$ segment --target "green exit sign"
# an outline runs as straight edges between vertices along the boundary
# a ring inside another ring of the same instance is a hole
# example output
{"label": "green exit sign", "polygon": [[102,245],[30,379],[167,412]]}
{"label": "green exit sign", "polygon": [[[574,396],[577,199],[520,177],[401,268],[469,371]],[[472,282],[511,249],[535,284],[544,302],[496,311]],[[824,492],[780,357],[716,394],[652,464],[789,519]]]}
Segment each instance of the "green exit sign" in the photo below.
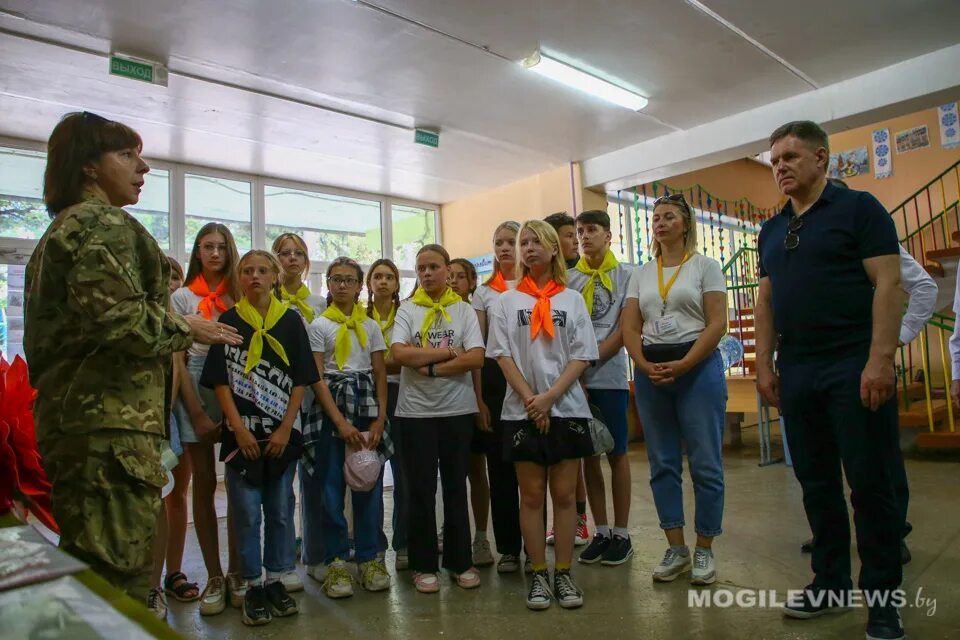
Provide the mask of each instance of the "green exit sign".
{"label": "green exit sign", "polygon": [[110,58],[110,74],[158,85],[167,86],[167,70],[163,65],[145,60],[114,54]]}
{"label": "green exit sign", "polygon": [[421,129],[415,129],[415,143],[436,148],[439,146],[439,133],[437,132]]}

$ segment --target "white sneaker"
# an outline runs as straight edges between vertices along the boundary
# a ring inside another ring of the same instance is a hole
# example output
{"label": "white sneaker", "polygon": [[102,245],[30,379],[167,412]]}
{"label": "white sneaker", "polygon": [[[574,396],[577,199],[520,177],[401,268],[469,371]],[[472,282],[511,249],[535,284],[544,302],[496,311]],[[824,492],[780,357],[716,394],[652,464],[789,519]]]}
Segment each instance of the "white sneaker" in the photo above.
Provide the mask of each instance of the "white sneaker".
{"label": "white sneaker", "polygon": [[158,619],[163,620],[166,618],[168,607],[166,596],[163,587],[155,587],[149,591],[147,602],[147,607]]}
{"label": "white sneaker", "polygon": [[224,576],[210,577],[200,597],[199,613],[204,616],[217,615],[224,611],[228,597],[226,582]]}
{"label": "white sneaker", "polygon": [[389,588],[391,583],[391,578],[383,561],[379,559],[361,563],[359,567],[361,578],[361,583],[364,589],[374,592],[383,591]]}
{"label": "white sneaker", "polygon": [[409,565],[409,558],[407,549],[400,549],[396,550],[395,565],[395,570],[404,570],[408,569]]}
{"label": "white sneaker", "polygon": [[285,572],[281,575],[281,581],[288,593],[293,592],[303,591],[304,587],[303,582],[296,570]]}
{"label": "white sneaker", "polygon": [[494,560],[489,541],[485,539],[474,540],[472,548],[473,562],[475,566],[486,566],[494,564]]}
{"label": "white sneaker", "polygon": [[344,598],[352,596],[354,594],[352,585],[353,579],[347,569],[344,560],[336,559],[327,566],[327,574],[323,584],[322,589],[327,596],[334,599]]}
{"label": "white sneaker", "polygon": [[691,582],[692,585],[701,586],[712,584],[716,581],[716,572],[715,559],[712,550],[696,547],[694,555]]}
{"label": "white sneaker", "polygon": [[226,576],[226,581],[230,605],[235,608],[240,608],[243,604],[249,586],[247,581],[236,573],[228,573]]}
{"label": "white sneaker", "polygon": [[327,566],[322,563],[314,565],[308,565],[306,568],[306,575],[321,583],[325,581],[327,573]]}
{"label": "white sneaker", "polygon": [[691,569],[691,560],[689,552],[685,555],[681,555],[669,546],[663,558],[660,563],[655,569],[653,573],[653,580],[660,582],[670,582],[676,579],[680,575]]}

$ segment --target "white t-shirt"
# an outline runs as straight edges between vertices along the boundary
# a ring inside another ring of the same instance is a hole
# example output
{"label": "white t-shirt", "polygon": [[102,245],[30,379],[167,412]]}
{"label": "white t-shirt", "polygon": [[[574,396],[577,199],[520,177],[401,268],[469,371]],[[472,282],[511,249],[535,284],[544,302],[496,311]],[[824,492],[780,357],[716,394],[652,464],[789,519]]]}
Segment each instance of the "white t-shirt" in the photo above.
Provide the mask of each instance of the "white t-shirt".
{"label": "white t-shirt", "polygon": [[[635,265],[621,263],[608,274],[612,281],[614,290],[610,293],[598,280],[595,286],[591,319],[598,343],[602,342],[619,327],[620,315],[626,299],[626,295],[631,276],[636,269]],[[620,349],[613,357],[587,370],[584,377],[587,389],[628,389],[627,355],[624,349]],[[570,268],[567,272],[568,287],[581,293],[589,280],[589,276]]]}
{"label": "white t-shirt", "polygon": [[[380,332],[382,336],[385,334],[385,344],[388,345],[392,344],[392,336],[395,330],[395,323],[384,332]],[[400,384],[401,376],[400,374],[388,374],[387,378],[388,384]],[[374,319],[374,324],[377,324]]]}
{"label": "white t-shirt", "polygon": [[[326,310],[327,306],[325,297],[319,294],[315,294],[311,293],[304,301],[313,310],[315,319],[317,318]],[[290,303],[289,308],[296,312],[303,319],[305,324],[309,327],[309,323],[304,316],[302,311],[298,305]]]}
{"label": "white t-shirt", "polygon": [[[174,312],[181,315],[194,315],[198,314],[198,307],[203,298],[193,293],[188,287],[184,286],[174,291],[171,297],[171,307]],[[194,341],[187,351],[187,357],[205,359],[211,346]],[[234,303],[229,297],[225,297],[224,301],[227,305],[231,309]],[[214,306],[213,313],[213,320],[218,320],[220,313]]]}
{"label": "white t-shirt", "polygon": [[[478,409],[470,371],[451,377],[427,377],[408,367],[403,367],[396,415],[402,417],[441,417],[474,414]],[[484,347],[476,313],[470,305],[462,301],[445,308],[452,319],[449,323],[441,314],[428,331],[428,344],[438,348],[456,347],[465,350]],[[404,300],[397,312],[391,340],[391,345],[402,344],[421,346],[421,327],[429,309]]]}
{"label": "white t-shirt", "polygon": [[[489,314],[492,307],[503,293],[497,291],[486,285],[479,285],[472,296],[471,304],[474,309]],[[506,284],[509,290],[515,289],[517,284],[517,280],[507,280]]]}
{"label": "white t-shirt", "polygon": [[[491,312],[487,356],[493,358],[511,356],[533,392],[540,393],[548,391],[571,361],[595,361],[599,357],[597,340],[582,296],[578,292],[567,288],[550,299],[554,321],[555,335],[552,339],[541,332],[535,340],[530,339],[530,318],[536,299],[528,294],[513,290],[503,293]],[[579,382],[575,382],[551,408],[551,416],[569,418],[590,418],[591,414],[585,393]],[[522,400],[512,387],[508,385],[501,416],[505,420],[526,420],[527,416]]]}
{"label": "white t-shirt", "polygon": [[323,353],[324,357],[324,373],[333,372],[363,372],[372,370],[371,354],[377,352],[384,352],[386,348],[381,331],[374,320],[367,318],[362,325],[367,337],[367,349],[361,346],[355,331],[349,331],[351,348],[348,358],[341,370],[337,365],[335,354],[336,337],[341,325],[323,316],[317,316],[308,327],[307,331],[312,351]]}
{"label": "white t-shirt", "polygon": [[[718,261],[698,253],[692,256],[682,267],[666,267],[662,270],[665,285],[679,268],[680,272],[667,297],[665,315],[669,321],[659,323],[664,330],[658,331],[657,320],[661,318],[663,303],[659,293],[657,260],[648,262],[635,272],[629,284],[627,296],[638,303],[643,319],[642,333],[644,342],[648,344],[675,344],[695,341],[705,329],[705,317],[703,303],[703,294],[709,292],[726,292],[725,279]],[[670,322],[668,318],[673,318],[676,322]]]}

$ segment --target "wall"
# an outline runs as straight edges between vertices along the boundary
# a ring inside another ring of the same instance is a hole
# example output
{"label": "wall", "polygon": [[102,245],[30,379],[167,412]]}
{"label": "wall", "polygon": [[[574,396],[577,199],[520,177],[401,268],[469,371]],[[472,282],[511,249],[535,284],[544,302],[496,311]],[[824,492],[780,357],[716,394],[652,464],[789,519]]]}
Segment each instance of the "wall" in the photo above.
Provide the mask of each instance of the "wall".
{"label": "wall", "polygon": [[[659,182],[673,189],[687,189],[697,184],[717,198],[732,201],[741,199],[745,197],[759,207],[764,208],[776,206],[781,198],[773,178],[771,168],[761,163],[745,159],[741,159],[704,169],[667,178]],[[648,186],[648,196],[652,193]]]}
{"label": "wall", "polygon": [[[567,165],[511,183],[507,185],[442,205],[440,213],[443,243],[451,256],[472,257],[492,252],[492,238],[494,229],[502,222],[508,220],[522,221],[533,218],[541,218],[559,211],[581,211],[585,208],[606,208],[605,196],[582,188],[579,164],[573,164],[573,191],[571,187],[571,166]],[[576,193],[576,206],[572,201]]]}

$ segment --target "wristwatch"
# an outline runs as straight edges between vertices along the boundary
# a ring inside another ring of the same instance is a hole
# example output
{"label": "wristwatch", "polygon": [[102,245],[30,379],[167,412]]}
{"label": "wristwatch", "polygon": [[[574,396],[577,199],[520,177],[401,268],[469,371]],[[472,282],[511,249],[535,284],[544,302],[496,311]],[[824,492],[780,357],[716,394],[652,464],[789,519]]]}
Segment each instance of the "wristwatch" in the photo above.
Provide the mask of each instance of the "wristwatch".
{"label": "wristwatch", "polygon": [[433,363],[432,363],[428,365],[428,376],[431,377],[436,377],[436,376]]}

